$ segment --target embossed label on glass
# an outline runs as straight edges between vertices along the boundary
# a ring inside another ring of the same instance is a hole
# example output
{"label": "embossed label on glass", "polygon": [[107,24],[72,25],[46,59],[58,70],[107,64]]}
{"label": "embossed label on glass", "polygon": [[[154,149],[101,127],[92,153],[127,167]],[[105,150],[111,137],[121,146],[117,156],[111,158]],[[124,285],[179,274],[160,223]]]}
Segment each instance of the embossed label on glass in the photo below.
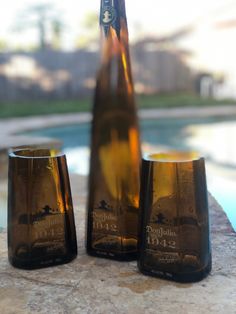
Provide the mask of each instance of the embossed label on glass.
{"label": "embossed label on glass", "polygon": [[110,234],[114,234],[118,232],[117,219],[117,218],[114,214],[114,209],[103,200],[100,203],[95,209],[92,213],[93,223],[93,228],[95,232],[102,232],[106,233],[109,232]]}
{"label": "embossed label on glass", "polygon": [[146,244],[147,252],[155,256],[156,261],[163,264],[167,264],[174,263],[179,258],[177,253],[176,253],[179,249],[179,240],[178,229],[175,227],[160,225],[152,223],[146,226]]}
{"label": "embossed label on glass", "polygon": [[165,228],[161,227],[160,228],[156,228],[152,226],[148,225],[146,228],[147,236],[147,243],[154,246],[154,248],[157,247],[169,248],[176,249],[177,243],[176,238],[177,240],[177,233],[169,228]]}
{"label": "embossed label on glass", "polygon": [[33,251],[33,255],[40,251],[46,253],[55,253],[59,251],[61,253],[65,253],[65,248],[64,225],[64,213],[62,213],[57,209],[52,209],[49,205],[45,205],[41,210],[34,214],[29,216],[25,214],[19,217],[19,224],[26,224],[30,223],[32,227],[31,226],[32,247]]}

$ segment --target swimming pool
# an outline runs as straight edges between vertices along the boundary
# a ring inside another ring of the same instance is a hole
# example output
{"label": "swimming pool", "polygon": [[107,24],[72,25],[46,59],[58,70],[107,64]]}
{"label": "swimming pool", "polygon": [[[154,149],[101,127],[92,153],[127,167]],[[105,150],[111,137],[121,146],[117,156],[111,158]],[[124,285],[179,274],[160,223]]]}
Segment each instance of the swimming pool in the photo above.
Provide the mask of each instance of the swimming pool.
{"label": "swimming pool", "polygon": [[[197,150],[206,158],[208,189],[214,196],[222,206],[227,214],[234,228],[236,229],[236,195],[235,191],[236,185],[236,145],[233,145],[236,137],[236,116],[229,119],[211,117],[213,118],[207,118],[177,119],[173,118],[169,119],[144,120],[140,122],[142,144],[143,144],[143,152],[163,151],[171,149],[192,149]],[[90,135],[90,125],[85,123],[84,124],[72,125],[60,127],[55,127],[28,133],[28,135],[37,136],[45,136],[60,139],[63,143],[63,149],[67,156],[68,164],[70,171],[84,175],[88,174],[89,149]]]}

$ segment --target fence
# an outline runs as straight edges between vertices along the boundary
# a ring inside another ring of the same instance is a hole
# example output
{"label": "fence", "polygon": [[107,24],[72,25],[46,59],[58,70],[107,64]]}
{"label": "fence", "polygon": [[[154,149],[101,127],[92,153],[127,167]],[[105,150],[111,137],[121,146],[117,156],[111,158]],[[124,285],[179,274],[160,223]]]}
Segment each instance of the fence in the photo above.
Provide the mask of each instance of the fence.
{"label": "fence", "polygon": [[[28,100],[43,99],[71,99],[87,95],[91,93],[94,87],[97,67],[99,62],[99,55],[97,51],[81,50],[70,52],[47,50],[45,51],[16,53],[12,52],[0,54],[0,101]],[[138,45],[131,47],[132,65],[136,90],[139,93],[150,93],[165,92],[188,91],[194,89],[194,78],[189,68],[184,61],[181,54],[177,51],[169,50],[150,49],[149,45]]]}

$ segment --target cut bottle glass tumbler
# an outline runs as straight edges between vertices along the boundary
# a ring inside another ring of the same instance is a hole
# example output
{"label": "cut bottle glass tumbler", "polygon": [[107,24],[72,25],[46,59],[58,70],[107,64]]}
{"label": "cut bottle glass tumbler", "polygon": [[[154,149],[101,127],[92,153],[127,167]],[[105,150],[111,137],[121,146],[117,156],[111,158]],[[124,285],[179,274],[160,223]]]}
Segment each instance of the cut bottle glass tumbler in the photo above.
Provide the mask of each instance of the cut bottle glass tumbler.
{"label": "cut bottle glass tumbler", "polygon": [[8,255],[10,263],[14,266],[25,269],[32,269],[56,265],[68,262],[74,259],[77,254],[77,247],[76,234],[73,209],[67,165],[65,156],[54,150],[44,149],[22,149],[9,153],[9,174],[8,197]]}
{"label": "cut bottle glass tumbler", "polygon": [[139,230],[139,257],[138,266],[141,272],[145,274],[164,278],[182,282],[198,281],[205,277],[211,270],[211,250],[209,228],[209,223],[208,202],[204,159],[197,156],[197,154],[189,152],[174,152],[166,154],[158,154],[150,155],[142,160],[142,177],[141,182],[140,205],[141,216]]}

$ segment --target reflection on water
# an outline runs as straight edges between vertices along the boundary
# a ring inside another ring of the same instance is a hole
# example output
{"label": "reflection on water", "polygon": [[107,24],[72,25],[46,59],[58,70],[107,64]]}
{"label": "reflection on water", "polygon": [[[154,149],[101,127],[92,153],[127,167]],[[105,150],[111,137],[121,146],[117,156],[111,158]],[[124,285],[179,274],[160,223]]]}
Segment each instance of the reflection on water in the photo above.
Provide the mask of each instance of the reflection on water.
{"label": "reflection on water", "polygon": [[7,201],[5,199],[1,199],[0,197],[0,230],[1,232],[1,228],[5,228],[7,225]]}
{"label": "reflection on water", "polygon": [[70,171],[81,175],[88,175],[89,169],[89,161],[90,151],[88,146],[80,146],[82,147],[69,148],[65,148],[64,151],[66,155],[67,161],[68,166]]}
{"label": "reflection on water", "polygon": [[[143,152],[163,151],[170,149],[195,149],[199,151],[206,157],[208,188],[222,206],[226,212],[235,229],[236,229],[236,197],[235,193],[236,177],[236,167],[231,168],[236,165],[236,146],[231,145],[236,137],[236,122],[235,117],[225,122],[221,119],[210,118],[206,119],[172,119],[150,120],[142,121],[141,125],[143,146]],[[81,174],[88,174],[89,151],[88,146],[75,145],[78,147],[73,147],[71,136],[69,140],[64,143],[70,169],[74,172]],[[80,126],[74,126],[70,131],[74,128],[73,132],[77,135],[75,140],[79,142],[81,134],[79,130]],[[88,129],[85,135],[88,136]],[[63,134],[65,139],[66,133]],[[83,139],[85,145],[85,138]]]}
{"label": "reflection on water", "polygon": [[[208,179],[208,184],[210,192],[214,195],[219,203],[224,209],[235,230],[236,230],[236,196],[235,192],[236,182],[236,178],[234,179],[228,176],[223,176],[224,172],[222,169],[222,173],[217,175],[211,167],[211,165],[208,165],[207,169],[208,169],[207,173]],[[235,169],[234,172],[236,172]]]}
{"label": "reflection on water", "polygon": [[186,129],[189,131],[192,136],[186,141],[190,147],[196,147],[199,151],[204,152],[205,156],[209,159],[217,163],[230,167],[236,167],[236,145],[234,145],[235,141],[236,131],[236,122],[230,121],[226,122],[219,122],[212,125],[205,124],[198,126],[190,126]]}
{"label": "reflection on water", "polygon": [[[143,145],[143,152],[161,151],[173,149],[194,149],[200,151],[207,161],[207,170],[208,188],[225,210],[235,229],[236,229],[236,195],[235,191],[236,179],[236,145],[233,145],[236,137],[236,118],[227,119],[227,121],[222,118],[213,118],[197,119],[198,118],[189,119],[171,119],[149,120],[141,121],[141,133]],[[89,152],[89,124],[81,124],[69,126],[42,130],[30,133],[33,135],[37,135],[58,138],[62,140],[64,144],[64,150],[67,156],[68,166],[72,172],[84,175],[88,174]]]}

